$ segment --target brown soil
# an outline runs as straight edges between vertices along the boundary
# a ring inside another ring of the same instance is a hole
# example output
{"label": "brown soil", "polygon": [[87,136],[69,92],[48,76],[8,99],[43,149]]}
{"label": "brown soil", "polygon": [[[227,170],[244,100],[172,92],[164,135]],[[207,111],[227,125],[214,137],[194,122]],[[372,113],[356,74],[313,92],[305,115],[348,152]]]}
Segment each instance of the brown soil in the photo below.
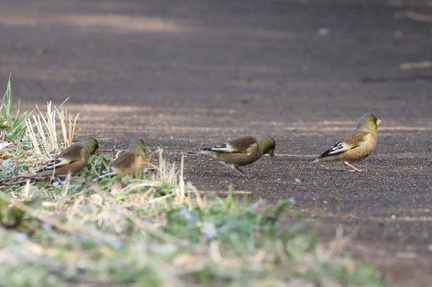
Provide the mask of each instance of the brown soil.
{"label": "brown soil", "polygon": [[[51,100],[59,103],[69,96],[68,108],[81,112],[78,135],[95,135],[107,139],[101,141],[101,148],[124,147],[129,137],[142,137],[151,149],[164,148],[169,159],[178,162],[186,151],[224,142],[242,135],[266,133],[277,139],[277,157],[272,160],[267,156],[245,168],[247,177],[237,177],[229,169],[204,157],[190,156],[185,157],[185,176],[202,191],[226,191],[231,184],[235,190],[251,191],[250,200],[262,198],[271,202],[289,198],[296,201],[292,208],[315,220],[323,243],[333,238],[337,226],[342,225],[346,234],[355,234],[347,249],[359,259],[371,263],[390,278],[392,286],[429,286],[432,281],[432,112],[432,69],[427,62],[432,60],[432,21],[415,13],[432,15],[431,1],[229,1],[91,1],[20,0],[3,4],[0,11],[1,65],[0,74],[3,84],[12,71],[14,94],[27,106]],[[311,164],[311,160],[354,128],[358,118],[365,112],[373,112],[382,120],[376,152],[357,166],[369,170],[364,173],[348,173],[341,163],[327,164]],[[414,63],[424,62],[422,69]]]}

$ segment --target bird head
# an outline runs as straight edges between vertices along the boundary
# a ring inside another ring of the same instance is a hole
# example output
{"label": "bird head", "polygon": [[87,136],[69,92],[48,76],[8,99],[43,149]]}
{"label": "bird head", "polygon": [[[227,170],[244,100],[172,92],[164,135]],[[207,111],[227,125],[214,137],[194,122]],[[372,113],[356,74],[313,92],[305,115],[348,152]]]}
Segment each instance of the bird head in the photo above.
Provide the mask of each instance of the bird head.
{"label": "bird head", "polygon": [[145,144],[143,140],[139,139],[132,139],[128,148],[128,151],[139,154],[147,154],[147,149]]}
{"label": "bird head", "polygon": [[262,154],[266,154],[267,152],[272,158],[274,155],[274,151],[276,146],[275,139],[269,136],[263,136],[258,138],[258,141]]}
{"label": "bird head", "polygon": [[366,114],[362,116],[362,117],[358,122],[357,129],[362,130],[369,132],[376,132],[378,128],[378,124],[379,126],[381,124],[381,120],[379,119],[374,115],[370,113],[366,113]]}
{"label": "bird head", "polygon": [[85,138],[79,141],[78,144],[86,148],[91,153],[89,154],[94,154],[95,152],[98,148],[98,142],[96,139],[89,137],[90,138]]}

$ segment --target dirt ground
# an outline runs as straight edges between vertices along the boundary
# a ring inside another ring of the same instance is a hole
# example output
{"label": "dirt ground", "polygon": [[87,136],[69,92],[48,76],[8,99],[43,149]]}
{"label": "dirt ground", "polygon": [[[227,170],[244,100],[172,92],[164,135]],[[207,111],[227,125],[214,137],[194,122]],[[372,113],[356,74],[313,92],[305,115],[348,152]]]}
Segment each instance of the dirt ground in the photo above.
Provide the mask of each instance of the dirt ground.
{"label": "dirt ground", "polygon": [[[394,1],[242,0],[96,1],[18,0],[3,3],[0,12],[0,78],[3,91],[8,75],[12,73],[14,95],[26,106],[40,105],[49,100],[59,103],[69,97],[68,108],[81,114],[77,134],[101,136],[101,148],[124,148],[129,137],[143,137],[152,151],[161,146],[170,160],[178,162],[186,151],[224,142],[239,136],[253,134],[268,134],[277,139],[276,159],[265,157],[245,169],[247,177],[236,177],[229,169],[204,157],[185,156],[185,177],[202,191],[226,191],[231,183],[235,190],[251,191],[249,198],[269,200],[288,199],[296,203],[291,207],[316,220],[320,238],[325,242],[334,237],[337,226],[343,226],[344,232],[355,236],[347,249],[359,259],[374,265],[391,279],[390,286],[432,286],[432,66],[432,1]],[[357,166],[369,170],[364,173],[348,173],[341,164],[311,164],[311,160],[354,128],[358,119],[366,112],[373,112],[382,120],[376,152]]]}

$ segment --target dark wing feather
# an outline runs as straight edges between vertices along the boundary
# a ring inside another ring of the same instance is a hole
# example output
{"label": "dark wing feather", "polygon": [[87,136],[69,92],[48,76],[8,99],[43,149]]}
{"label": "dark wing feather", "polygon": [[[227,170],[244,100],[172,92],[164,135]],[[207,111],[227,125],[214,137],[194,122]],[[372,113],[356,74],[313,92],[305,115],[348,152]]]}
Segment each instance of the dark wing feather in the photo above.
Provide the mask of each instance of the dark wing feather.
{"label": "dark wing feather", "polygon": [[324,152],[320,155],[319,154],[318,159],[327,157],[332,156],[334,156],[344,152],[347,150],[344,146],[342,142],[339,142],[333,146],[329,149]]}
{"label": "dark wing feather", "polygon": [[222,144],[202,149],[204,151],[209,151],[221,153],[243,153],[248,152],[248,148],[249,149],[255,144],[256,146],[257,142],[256,139],[251,136],[247,136],[249,137],[245,137],[233,140],[227,143]]}
{"label": "dark wing feather", "polygon": [[324,158],[341,154],[353,149],[359,147],[369,133],[364,131],[356,130],[356,131],[339,142],[326,151],[320,155],[317,159]]}

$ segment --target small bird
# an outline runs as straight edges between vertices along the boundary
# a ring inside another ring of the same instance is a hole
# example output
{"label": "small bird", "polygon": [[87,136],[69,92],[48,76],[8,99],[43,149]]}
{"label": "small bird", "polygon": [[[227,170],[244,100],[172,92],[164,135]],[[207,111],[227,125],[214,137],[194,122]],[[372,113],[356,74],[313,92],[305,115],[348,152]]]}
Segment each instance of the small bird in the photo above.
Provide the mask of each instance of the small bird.
{"label": "small bird", "polygon": [[231,168],[238,174],[243,176],[244,172],[238,167],[250,164],[258,160],[263,155],[267,153],[272,157],[274,156],[274,151],[276,146],[275,139],[269,136],[248,136],[236,139],[230,141],[230,142],[203,149],[197,151],[187,152],[190,154],[203,154],[210,157],[215,160],[227,165]]}
{"label": "small bird", "polygon": [[147,162],[147,149],[143,140],[139,139],[135,139],[131,141],[128,150],[121,154],[113,161],[111,163],[108,170],[104,171],[101,175],[93,179],[93,181],[98,181],[106,177],[117,175],[123,175],[121,176],[129,175],[133,177],[136,177],[144,171],[144,168]]}
{"label": "small bird", "polygon": [[356,130],[316,158],[313,162],[330,161],[344,161],[344,164],[352,169],[349,171],[359,172],[364,171],[355,167],[351,163],[363,160],[365,158],[372,153],[376,146],[377,140],[377,130],[382,121],[371,113],[367,113],[362,116],[358,122]]}
{"label": "small bird", "polygon": [[98,143],[96,139],[88,137],[90,138],[85,138],[76,143],[72,145],[62,152],[52,160],[43,168],[37,171],[35,176],[60,175],[65,175],[70,172],[72,174],[82,169],[88,161],[90,156],[95,153],[98,147]]}

